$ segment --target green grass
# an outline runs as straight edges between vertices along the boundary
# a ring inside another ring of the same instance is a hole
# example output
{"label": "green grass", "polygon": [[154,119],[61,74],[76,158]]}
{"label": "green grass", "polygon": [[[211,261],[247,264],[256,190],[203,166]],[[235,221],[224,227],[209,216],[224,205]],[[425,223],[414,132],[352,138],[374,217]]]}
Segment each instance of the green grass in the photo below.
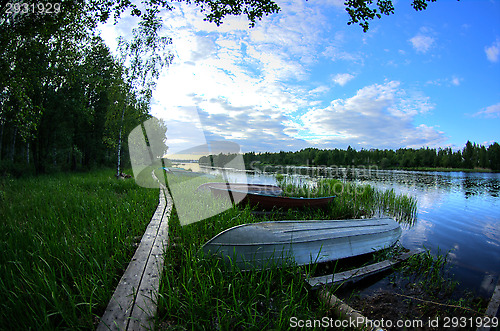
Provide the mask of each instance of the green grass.
{"label": "green grass", "polygon": [[[310,291],[304,281],[304,274],[314,274],[316,266],[300,266],[292,265],[280,268],[274,267],[264,270],[241,271],[235,266],[203,254],[201,247],[205,242],[223,230],[241,224],[272,220],[289,219],[331,219],[368,217],[380,212],[400,217],[402,222],[414,219],[416,210],[416,202],[413,198],[397,195],[393,192],[381,192],[370,187],[325,180],[319,183],[317,187],[296,187],[283,178],[279,181],[288,196],[319,196],[336,195],[334,202],[325,210],[320,209],[290,210],[284,214],[277,213],[261,217],[254,215],[249,207],[237,206],[210,218],[181,227],[175,207],[169,222],[169,232],[170,244],[165,254],[165,266],[158,301],[158,327],[167,330],[276,330],[289,329],[291,316],[300,319],[320,319],[328,314],[328,308],[319,303],[315,292]],[[195,201],[207,201],[197,196]],[[194,191],[192,187],[188,189],[186,180],[186,190]]]}
{"label": "green grass", "polygon": [[20,179],[0,178],[0,185],[0,248],[2,252],[0,259],[0,329],[31,329],[42,330],[65,329],[92,329],[105,308],[145,229],[156,207],[158,200],[158,190],[142,188],[135,184],[133,179],[117,180],[112,170],[101,170],[83,174],[61,174]]}
{"label": "green grass", "polygon": [[363,185],[350,182],[344,182],[334,179],[321,179],[312,186],[305,185],[299,186],[290,181],[290,177],[285,177],[280,175],[276,178],[287,196],[321,197],[330,196],[336,196],[334,203],[329,206],[329,210],[325,216],[329,218],[353,218],[387,216],[393,217],[402,224],[408,226],[412,226],[416,220],[417,214],[417,202],[416,198],[402,194],[396,194],[394,190],[380,190],[368,185]]}
{"label": "green grass", "polygon": [[[134,251],[157,205],[159,190],[141,188],[132,180],[115,180],[113,170],[103,170],[84,174],[62,174],[13,180],[9,178],[0,178],[0,247],[3,253],[0,257],[0,329],[33,329],[42,330],[65,329],[91,329],[95,327]],[[293,266],[245,272],[202,253],[201,245],[221,231],[236,225],[267,220],[292,219],[350,218],[369,217],[382,213],[399,217],[402,222],[415,216],[415,200],[390,192],[381,192],[370,187],[324,179],[315,187],[294,187],[291,194],[306,196],[337,195],[336,199],[326,210],[306,209],[302,211],[292,210],[285,215],[276,214],[260,218],[251,213],[251,209],[240,207],[232,208],[202,221],[182,226],[175,208],[169,223],[170,245],[166,253],[165,268],[159,295],[158,326],[167,329],[287,329],[291,317],[306,319],[320,318],[327,315],[327,308],[319,303],[314,292],[310,292],[303,281],[303,273],[313,273],[315,267]],[[185,196],[192,220],[227,208],[227,201],[214,200],[192,190],[204,181],[215,181],[207,178],[176,178],[180,188],[192,186]]]}
{"label": "green grass", "polygon": [[201,244],[224,229],[238,224],[255,222],[261,220],[252,215],[250,209],[233,208],[211,219],[181,227],[176,212],[173,213],[169,223],[169,232],[171,243],[165,255],[165,267],[159,297],[159,325],[162,329],[227,330],[240,330],[287,329],[291,317],[305,318],[318,317],[326,314],[326,310],[320,307],[313,293],[310,293],[304,284],[302,274],[309,271],[307,267],[292,266],[287,268],[272,267],[266,270],[241,271],[233,265],[225,264],[220,260],[204,255],[200,249]]}

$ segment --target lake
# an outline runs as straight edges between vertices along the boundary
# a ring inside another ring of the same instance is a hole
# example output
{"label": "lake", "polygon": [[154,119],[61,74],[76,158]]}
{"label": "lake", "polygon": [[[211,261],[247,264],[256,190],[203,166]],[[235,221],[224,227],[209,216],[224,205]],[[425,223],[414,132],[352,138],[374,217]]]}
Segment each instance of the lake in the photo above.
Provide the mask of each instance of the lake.
{"label": "lake", "polygon": [[373,171],[370,177],[356,179],[360,182],[370,184],[378,188],[389,189],[416,197],[418,201],[418,211],[417,222],[410,228],[404,228],[401,243],[407,248],[416,248],[424,246],[434,253],[443,252],[449,252],[449,260],[453,266],[453,272],[463,287],[473,289],[486,296],[490,295],[498,279],[500,272],[500,174],[480,173],[446,172],[384,171]]}
{"label": "lake", "polygon": [[[449,261],[452,267],[452,272],[460,283],[460,288],[473,290],[486,297],[490,296],[500,274],[500,173],[430,172],[344,168],[320,168],[292,167],[288,169],[299,182],[313,181],[319,177],[328,177],[368,184],[381,189],[393,189],[397,192],[416,197],[418,201],[418,211],[417,220],[412,227],[404,226],[401,241],[402,245],[409,249],[426,247],[435,254],[449,252]],[[250,172],[246,174],[248,182],[272,184],[276,183],[274,176],[269,173]],[[228,172],[230,182],[242,182],[245,178],[243,172]]]}

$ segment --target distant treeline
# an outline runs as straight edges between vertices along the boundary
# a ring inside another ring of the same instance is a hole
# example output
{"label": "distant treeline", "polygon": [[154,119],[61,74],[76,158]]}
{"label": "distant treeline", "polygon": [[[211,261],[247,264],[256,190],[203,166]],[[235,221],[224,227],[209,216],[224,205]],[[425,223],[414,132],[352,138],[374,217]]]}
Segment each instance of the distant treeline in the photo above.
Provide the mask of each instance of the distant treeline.
{"label": "distant treeline", "polygon": [[[500,171],[500,145],[496,142],[487,147],[468,141],[463,149],[454,151],[450,148],[422,148],[418,149],[408,148],[403,148],[396,150],[362,149],[358,151],[348,146],[347,150],[337,149],[326,149],[308,148],[294,152],[286,152],[282,151],[275,153],[266,152],[262,153],[249,152],[242,155],[247,169],[255,168],[257,163],[275,165],[286,165],[343,166],[368,166],[375,165],[382,169],[401,168],[437,168],[470,169],[480,168]],[[218,154],[208,158],[200,159],[200,163],[207,164],[211,161],[214,165],[220,166],[232,159],[231,155]]]}
{"label": "distant treeline", "polygon": [[296,152],[260,153],[259,154],[252,152],[244,154],[244,161],[248,168],[254,160],[265,164],[284,165],[349,166],[364,166],[375,165],[383,169],[398,168],[455,168],[472,169],[477,168],[490,169],[496,171],[500,170],[500,145],[496,142],[487,147],[468,141],[463,149],[454,151],[450,148],[422,148],[418,149],[406,148],[395,150],[383,149],[385,150],[374,149],[357,151],[349,146],[347,150],[337,149],[325,149],[307,148]]}

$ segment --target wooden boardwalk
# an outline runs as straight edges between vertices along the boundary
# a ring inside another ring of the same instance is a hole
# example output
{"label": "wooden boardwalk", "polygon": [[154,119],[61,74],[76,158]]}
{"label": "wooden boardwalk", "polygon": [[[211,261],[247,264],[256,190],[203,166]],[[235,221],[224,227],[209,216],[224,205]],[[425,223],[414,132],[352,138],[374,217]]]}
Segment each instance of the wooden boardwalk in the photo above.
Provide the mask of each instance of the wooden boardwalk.
{"label": "wooden boardwalk", "polygon": [[160,187],[159,204],[151,220],[134,255],[118,285],[96,330],[144,330],[153,329],[156,310],[157,295],[162,271],[164,263],[163,258],[163,252],[168,243],[168,221],[172,208],[173,203],[166,187]]}
{"label": "wooden boardwalk", "polygon": [[478,328],[477,330],[480,331],[487,331],[491,329],[490,326],[497,325],[498,325],[499,318],[495,321],[497,322],[493,322],[493,319],[499,317],[496,317],[498,313],[500,306],[500,278],[493,292],[492,296],[485,313],[484,323],[487,323],[487,326],[483,326]]}

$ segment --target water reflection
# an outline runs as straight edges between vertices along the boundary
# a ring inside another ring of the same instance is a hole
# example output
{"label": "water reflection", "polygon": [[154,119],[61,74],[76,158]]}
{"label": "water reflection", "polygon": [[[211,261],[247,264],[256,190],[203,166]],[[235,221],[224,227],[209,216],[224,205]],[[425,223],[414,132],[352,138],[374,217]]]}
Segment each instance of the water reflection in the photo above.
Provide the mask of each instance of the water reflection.
{"label": "water reflection", "polygon": [[479,173],[386,171],[376,171],[368,178],[352,178],[357,181],[370,184],[376,187],[386,189],[391,188],[400,193],[410,194],[418,199],[418,212],[417,223],[413,228],[405,230],[402,237],[402,243],[409,248],[425,246],[434,251],[450,252],[451,261],[455,266],[454,271],[462,286],[480,291],[485,295],[490,295],[486,290],[490,288],[483,286],[485,277],[489,275],[500,276],[500,174]]}

